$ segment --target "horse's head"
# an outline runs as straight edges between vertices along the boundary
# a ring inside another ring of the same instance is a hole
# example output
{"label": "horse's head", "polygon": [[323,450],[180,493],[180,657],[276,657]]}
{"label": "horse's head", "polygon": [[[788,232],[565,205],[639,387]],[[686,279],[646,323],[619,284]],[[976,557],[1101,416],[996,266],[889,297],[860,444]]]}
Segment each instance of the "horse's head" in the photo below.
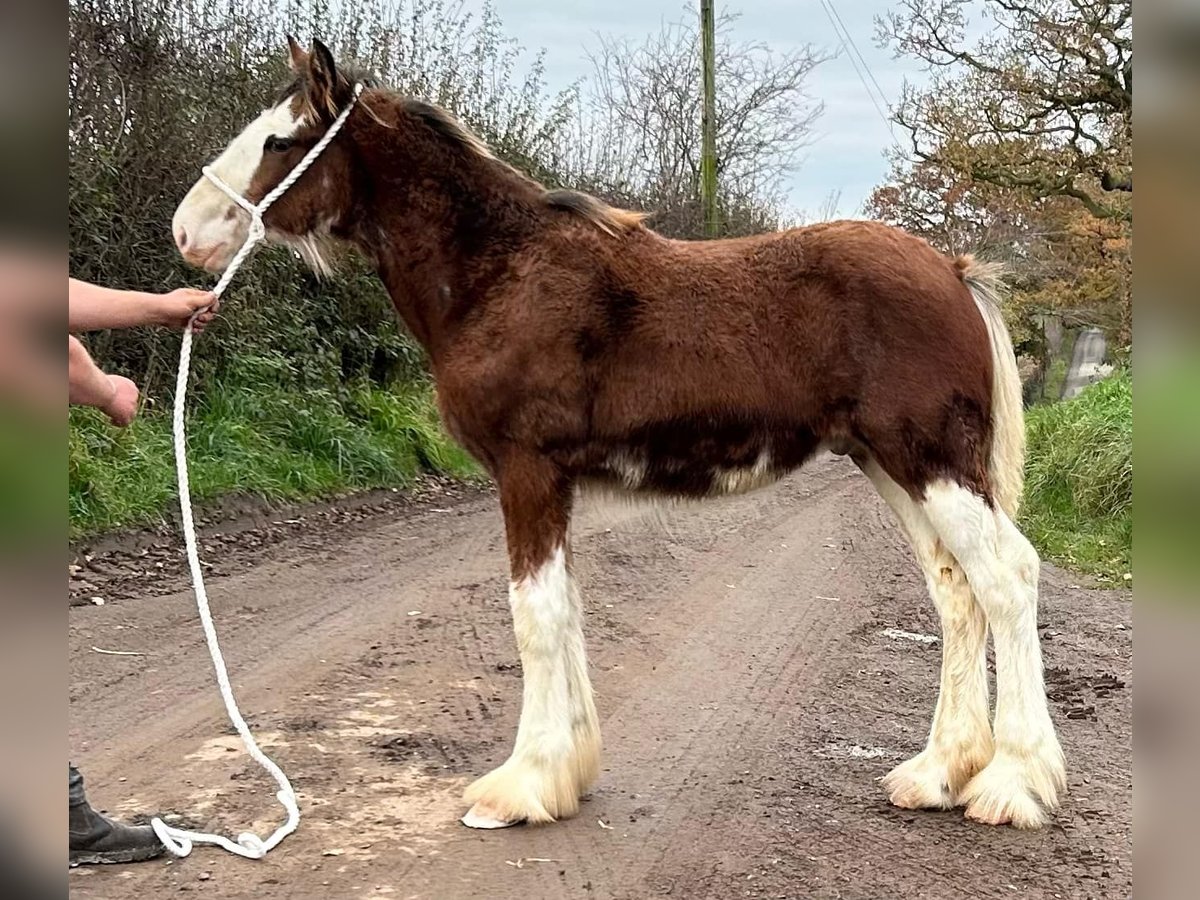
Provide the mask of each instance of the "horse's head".
{"label": "horse's head", "polygon": [[[311,52],[303,51],[290,36],[288,42],[294,79],[285,91],[232,141],[209,167],[229,186],[255,205],[285,178],[353,98],[353,84],[337,67],[328,48],[315,40]],[[263,218],[269,239],[294,247],[311,267],[319,271],[328,268],[323,251],[332,230],[345,218],[350,206],[350,156],[337,139],[326,148],[303,176],[269,207]],[[213,273],[223,272],[248,236],[250,216],[208,178],[201,176],[176,209],[172,225],[176,245],[186,260]]]}

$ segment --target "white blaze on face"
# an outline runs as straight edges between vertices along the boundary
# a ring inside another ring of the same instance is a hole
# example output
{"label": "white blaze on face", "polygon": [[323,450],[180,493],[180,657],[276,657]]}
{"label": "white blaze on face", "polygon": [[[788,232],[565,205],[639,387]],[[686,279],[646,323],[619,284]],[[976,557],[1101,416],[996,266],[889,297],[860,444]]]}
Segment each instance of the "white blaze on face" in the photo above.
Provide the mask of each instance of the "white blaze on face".
{"label": "white blaze on face", "polygon": [[[208,179],[202,175],[181,202],[173,218],[172,231],[177,247],[187,261],[217,274],[225,269],[248,236],[249,216]],[[292,116],[290,97],[277,106],[266,110],[240,133],[211,165],[212,170],[233,189],[244,196],[263,157],[264,144],[269,137],[290,137],[296,133],[305,120]]]}

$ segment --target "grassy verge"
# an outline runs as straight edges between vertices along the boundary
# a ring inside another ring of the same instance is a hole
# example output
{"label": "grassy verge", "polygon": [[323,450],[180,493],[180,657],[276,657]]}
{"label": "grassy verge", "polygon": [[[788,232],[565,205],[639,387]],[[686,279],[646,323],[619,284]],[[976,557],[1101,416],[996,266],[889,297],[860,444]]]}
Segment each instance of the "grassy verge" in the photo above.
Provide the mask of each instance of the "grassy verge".
{"label": "grassy verge", "polygon": [[1045,376],[1041,394],[1044,401],[1055,402],[1061,399],[1069,367],[1067,359],[1059,357],[1052,360]]}
{"label": "grassy verge", "polygon": [[1122,372],[1091,387],[1072,400],[1035,407],[1027,413],[1028,445],[1025,500],[1020,517],[1025,531],[1044,556],[1116,584],[1133,580],[1133,376]]}
{"label": "grassy verge", "polygon": [[[230,494],[249,494],[273,500],[297,500],[327,496],[344,490],[405,485],[423,471],[465,476],[478,472],[470,458],[441,431],[430,387],[423,385],[388,392],[370,384],[351,387],[342,397],[321,390],[300,392],[257,383],[249,386],[212,384],[187,420],[192,497],[199,502]],[[127,429],[114,429],[93,410],[72,409],[70,421],[68,502],[71,538],[158,522],[177,500],[169,409],[146,411]]]}

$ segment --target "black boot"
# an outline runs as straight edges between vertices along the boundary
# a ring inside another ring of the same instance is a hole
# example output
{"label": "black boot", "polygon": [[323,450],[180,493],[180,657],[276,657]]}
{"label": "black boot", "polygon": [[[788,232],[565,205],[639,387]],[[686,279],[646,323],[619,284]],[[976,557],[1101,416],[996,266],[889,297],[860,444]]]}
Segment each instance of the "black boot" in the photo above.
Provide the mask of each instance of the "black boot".
{"label": "black boot", "polygon": [[72,766],[70,780],[69,833],[69,866],[74,867],[80,865],[112,863],[126,863],[146,860],[161,856],[166,849],[150,826],[131,826],[111,820],[93,810],[83,794],[82,779]]}

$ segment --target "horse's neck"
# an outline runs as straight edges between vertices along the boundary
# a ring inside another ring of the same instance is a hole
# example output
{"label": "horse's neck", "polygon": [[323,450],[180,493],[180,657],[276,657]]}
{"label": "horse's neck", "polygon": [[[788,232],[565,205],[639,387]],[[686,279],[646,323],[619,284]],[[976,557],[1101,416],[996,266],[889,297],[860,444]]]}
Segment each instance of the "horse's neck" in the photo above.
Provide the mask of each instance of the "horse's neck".
{"label": "horse's neck", "polygon": [[426,247],[398,247],[388,246],[377,253],[377,271],[387,290],[398,314],[411,334],[419,341],[430,357],[436,359],[444,342],[444,316],[439,301],[445,293],[442,286],[449,283],[451,268],[438,260],[436,250]]}
{"label": "horse's neck", "polygon": [[518,199],[505,194],[502,186],[490,185],[485,188],[449,191],[425,187],[422,193],[410,193],[402,204],[382,202],[376,211],[373,241],[378,272],[406,326],[436,362],[445,343],[452,337],[465,312],[486,299],[488,285],[495,282],[498,269],[503,269],[507,248],[520,246],[537,223]]}

